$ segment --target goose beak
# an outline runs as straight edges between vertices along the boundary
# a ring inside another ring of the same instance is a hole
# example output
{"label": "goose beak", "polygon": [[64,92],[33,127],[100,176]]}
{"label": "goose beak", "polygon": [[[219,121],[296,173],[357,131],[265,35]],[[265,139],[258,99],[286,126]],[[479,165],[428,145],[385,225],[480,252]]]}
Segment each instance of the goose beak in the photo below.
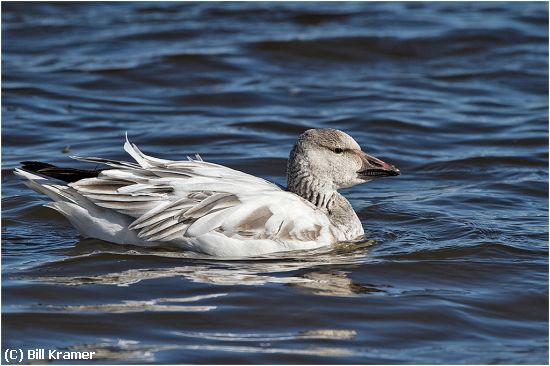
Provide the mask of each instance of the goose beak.
{"label": "goose beak", "polygon": [[362,151],[358,151],[357,154],[361,159],[362,165],[361,169],[357,172],[360,179],[368,180],[380,177],[392,176],[396,176],[400,175],[400,170],[393,165],[385,162],[377,158],[367,154]]}

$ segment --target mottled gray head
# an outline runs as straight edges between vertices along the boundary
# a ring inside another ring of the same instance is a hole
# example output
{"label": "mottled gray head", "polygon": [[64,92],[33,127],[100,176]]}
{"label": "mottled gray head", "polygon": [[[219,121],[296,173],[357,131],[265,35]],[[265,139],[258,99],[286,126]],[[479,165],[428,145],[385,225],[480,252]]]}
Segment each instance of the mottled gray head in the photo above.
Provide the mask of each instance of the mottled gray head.
{"label": "mottled gray head", "polygon": [[290,175],[307,174],[324,185],[329,189],[335,189],[350,187],[379,177],[399,175],[399,170],[395,167],[363,152],[357,142],[350,135],[335,129],[309,129],[301,135],[295,145],[290,155],[288,169],[289,189],[293,180],[297,178]]}

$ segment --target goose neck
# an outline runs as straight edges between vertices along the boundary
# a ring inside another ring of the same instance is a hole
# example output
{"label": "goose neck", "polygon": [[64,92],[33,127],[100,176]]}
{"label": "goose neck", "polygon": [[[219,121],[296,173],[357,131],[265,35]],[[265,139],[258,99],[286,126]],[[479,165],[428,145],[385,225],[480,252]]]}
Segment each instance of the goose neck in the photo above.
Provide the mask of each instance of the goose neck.
{"label": "goose neck", "polygon": [[307,200],[317,207],[323,209],[328,209],[332,201],[333,196],[336,191],[326,182],[314,176],[310,172],[304,171],[296,171],[288,175],[288,190],[298,195]]}

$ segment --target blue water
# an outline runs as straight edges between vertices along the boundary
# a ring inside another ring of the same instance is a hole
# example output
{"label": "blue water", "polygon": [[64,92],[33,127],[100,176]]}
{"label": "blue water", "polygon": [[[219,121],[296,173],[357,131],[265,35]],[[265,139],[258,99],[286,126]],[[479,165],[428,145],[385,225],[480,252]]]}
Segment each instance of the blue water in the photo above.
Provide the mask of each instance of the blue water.
{"label": "blue water", "polygon": [[[73,3],[20,3],[2,3],[2,348],[42,348],[95,351],[97,363],[449,363],[548,364],[548,4],[543,2],[309,3],[181,3],[177,2]],[[208,160],[285,184],[285,161],[297,136],[307,128],[334,127],[351,134],[367,152],[397,165],[403,174],[344,190],[367,231],[363,243],[325,253],[308,253],[258,260],[222,261],[181,252],[147,250],[81,238],[62,216],[42,206],[48,200],[24,186],[11,172],[23,160],[40,160],[64,166],[87,166],[68,159],[68,155],[130,159],[121,148],[125,130],[146,153],[176,160],[197,152]]]}

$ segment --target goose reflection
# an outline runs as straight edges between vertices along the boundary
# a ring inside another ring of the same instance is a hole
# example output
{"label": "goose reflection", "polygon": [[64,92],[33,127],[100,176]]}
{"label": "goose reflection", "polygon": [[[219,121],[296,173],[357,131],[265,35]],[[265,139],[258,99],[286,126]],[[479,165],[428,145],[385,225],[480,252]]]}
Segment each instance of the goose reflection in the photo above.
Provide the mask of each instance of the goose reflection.
{"label": "goose reflection", "polygon": [[[365,262],[366,247],[373,245],[373,241],[352,242],[346,243],[330,251],[307,251],[295,252],[293,256],[272,255],[251,260],[234,259],[212,260],[212,257],[201,257],[196,254],[159,250],[124,250],[119,247],[115,251],[111,251],[112,245],[101,243],[90,252],[91,244],[87,241],[71,250],[71,256],[63,260],[65,270],[71,261],[77,267],[82,260],[88,262],[106,255],[121,255],[127,259],[136,257],[156,263],[155,267],[148,266],[93,275],[86,274],[70,276],[29,276],[28,279],[49,283],[76,286],[93,284],[98,285],[130,286],[146,280],[181,277],[192,282],[223,286],[259,286],[271,283],[288,285],[297,290],[310,294],[324,296],[352,296],[384,292],[381,286],[358,283],[349,278],[346,270]],[[180,257],[186,265],[170,267],[158,267],[158,263],[163,259],[171,260]]]}

